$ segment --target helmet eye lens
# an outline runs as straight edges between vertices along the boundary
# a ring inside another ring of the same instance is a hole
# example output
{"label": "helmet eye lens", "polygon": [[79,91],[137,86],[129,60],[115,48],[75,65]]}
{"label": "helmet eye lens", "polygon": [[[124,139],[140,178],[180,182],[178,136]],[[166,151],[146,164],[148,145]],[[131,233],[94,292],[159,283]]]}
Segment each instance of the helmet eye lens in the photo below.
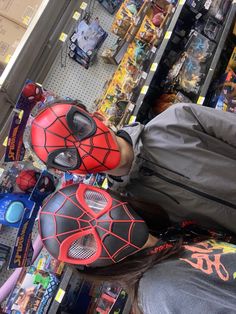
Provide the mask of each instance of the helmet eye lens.
{"label": "helmet eye lens", "polygon": [[101,193],[92,190],[86,189],[84,196],[84,199],[87,204],[91,210],[97,214],[106,208],[108,202],[105,196]]}
{"label": "helmet eye lens", "polygon": [[96,241],[93,235],[92,234],[88,234],[88,235],[83,236],[73,242],[70,247],[68,253],[68,257],[73,259],[77,259],[84,260],[92,257],[97,251],[97,246]]}
{"label": "helmet eye lens", "polygon": [[70,149],[72,150],[68,150],[61,152],[54,157],[54,163],[55,165],[63,167],[67,169],[72,169],[76,168],[76,167],[78,163],[77,154],[76,150]]}
{"label": "helmet eye lens", "polygon": [[72,107],[72,108],[68,113],[66,117],[67,121],[69,127],[73,133],[73,135],[79,139],[80,141],[89,137],[95,134],[96,130],[96,124],[92,117],[88,114],[85,112],[80,112],[78,108],[74,107]]}

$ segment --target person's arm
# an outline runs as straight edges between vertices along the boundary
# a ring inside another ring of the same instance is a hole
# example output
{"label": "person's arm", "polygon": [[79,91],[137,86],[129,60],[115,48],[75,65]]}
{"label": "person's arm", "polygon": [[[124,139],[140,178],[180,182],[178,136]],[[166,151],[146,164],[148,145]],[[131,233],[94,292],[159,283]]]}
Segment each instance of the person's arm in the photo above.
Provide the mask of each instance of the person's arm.
{"label": "person's arm", "polygon": [[[221,140],[231,145],[236,147],[236,116],[232,113],[221,111],[215,109],[197,105],[195,104],[184,104],[180,103],[182,104],[177,104],[167,109],[163,114],[168,118],[168,115],[174,114],[178,124],[186,126],[193,129],[201,131]],[[171,121],[171,118],[166,121]]]}

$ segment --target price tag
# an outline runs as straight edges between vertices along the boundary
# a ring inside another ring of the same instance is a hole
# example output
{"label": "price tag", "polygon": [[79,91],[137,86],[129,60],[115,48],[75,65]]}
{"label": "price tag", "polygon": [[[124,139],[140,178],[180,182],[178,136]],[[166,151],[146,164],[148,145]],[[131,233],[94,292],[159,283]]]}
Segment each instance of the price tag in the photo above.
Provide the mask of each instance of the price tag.
{"label": "price tag", "polygon": [[108,182],[107,178],[105,178],[102,184],[102,188],[104,189],[108,189]]}
{"label": "price tag", "polygon": [[168,40],[171,38],[172,32],[173,31],[167,31],[165,34],[164,38]]}
{"label": "price tag", "polygon": [[19,115],[18,116],[21,121],[24,113],[24,110],[20,110]]}
{"label": "price tag", "polygon": [[147,77],[147,73],[146,72],[142,72],[141,78],[142,77],[144,79],[148,78]]}
{"label": "price tag", "polygon": [[31,20],[30,16],[25,16],[23,19],[23,24],[27,25],[28,26],[30,22],[30,18]]}
{"label": "price tag", "polygon": [[151,50],[152,53],[155,53],[157,49],[154,45]]}
{"label": "price tag", "polygon": [[204,103],[205,97],[201,96],[200,95],[197,101],[197,103],[198,105],[202,105]]}
{"label": "price tag", "polygon": [[81,15],[78,11],[75,11],[72,17],[74,20],[78,21]]}
{"label": "price tag", "polygon": [[68,35],[62,32],[59,38],[60,41],[65,42],[67,38]]}
{"label": "price tag", "polygon": [[158,66],[158,62],[157,64],[156,62],[152,64],[150,70],[150,71],[155,72]]}
{"label": "price tag", "polygon": [[186,1],[187,0],[180,0],[179,3],[179,5],[184,5]]}
{"label": "price tag", "polygon": [[131,124],[135,122],[136,120],[136,116],[132,115],[131,116],[129,120],[128,124]]}
{"label": "price tag", "polygon": [[10,61],[11,57],[10,53],[9,55],[7,55],[5,59],[5,63],[8,63]]}
{"label": "price tag", "polygon": [[82,2],[82,4],[80,6],[81,9],[84,10],[87,8],[87,3],[86,2]]}
{"label": "price tag", "polygon": [[61,303],[63,298],[65,294],[65,291],[62,289],[60,287],[55,297],[55,301],[58,301],[56,302]]}
{"label": "price tag", "polygon": [[4,147],[6,147],[8,142],[8,136],[7,136],[4,141],[3,144]]}
{"label": "price tag", "polygon": [[146,85],[145,84],[142,88],[140,93],[144,95],[146,94],[148,90],[148,86]]}

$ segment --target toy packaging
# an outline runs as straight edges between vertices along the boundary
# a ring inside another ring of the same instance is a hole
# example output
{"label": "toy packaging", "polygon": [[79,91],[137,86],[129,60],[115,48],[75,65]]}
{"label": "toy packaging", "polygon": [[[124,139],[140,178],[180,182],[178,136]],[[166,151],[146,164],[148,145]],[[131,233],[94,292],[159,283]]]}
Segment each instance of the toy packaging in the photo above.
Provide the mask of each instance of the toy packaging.
{"label": "toy packaging", "polygon": [[123,38],[129,33],[127,33],[129,29],[133,24],[144,2],[143,0],[125,0],[120,7],[118,11],[115,16],[115,18],[111,27],[111,31],[118,36],[122,38]]}
{"label": "toy packaging", "polygon": [[9,298],[5,309],[5,313],[10,314],[16,313],[21,314],[30,314],[32,313],[43,314],[46,306],[48,302],[54,295],[59,284],[59,280],[53,275],[47,272],[41,270],[37,270],[35,266],[31,266],[30,269],[22,275],[17,283],[15,288],[12,292]]}
{"label": "toy packaging", "polygon": [[152,45],[156,45],[157,43],[157,41],[160,36],[159,32],[158,34],[158,29],[152,22],[148,16],[145,16],[145,17],[136,35],[136,38],[142,41]]}
{"label": "toy packaging", "polygon": [[43,249],[39,255],[34,263],[35,266],[37,270],[45,271],[46,272],[56,275],[61,275],[64,268],[64,263],[61,262],[53,258],[47,251]]}
{"label": "toy packaging", "polygon": [[77,26],[75,31],[72,35],[70,39],[71,43],[69,47],[70,50],[68,54],[73,59],[85,68],[88,69],[93,60],[95,56],[97,51],[100,47],[108,35],[100,25],[98,17],[89,24],[83,19]]}
{"label": "toy packaging", "polygon": [[186,3],[193,12],[197,14],[199,13],[204,14],[206,14],[210,8],[211,5],[214,0],[187,0]]}
{"label": "toy packaging", "polygon": [[114,14],[114,12],[118,9],[122,2],[121,0],[98,0],[98,1],[109,13]]}
{"label": "toy packaging", "polygon": [[215,43],[214,43],[207,38],[196,31],[193,31],[186,45],[186,46],[185,50],[187,54],[196,59],[201,63],[206,62],[211,59],[216,46]]}
{"label": "toy packaging", "polygon": [[227,68],[226,72],[231,71],[229,70],[233,70],[236,74],[236,48],[235,46],[231,56],[227,66]]}
{"label": "toy packaging", "polygon": [[211,99],[210,106],[218,110],[220,110],[227,111],[232,113],[236,113],[236,75],[231,69],[230,71],[224,74],[220,80],[217,88],[212,98]]}
{"label": "toy packaging", "polygon": [[210,1],[212,2],[209,10],[209,14],[218,20],[222,22],[226,17],[227,14],[229,10],[229,8],[232,2],[231,0],[213,0],[215,1]]}

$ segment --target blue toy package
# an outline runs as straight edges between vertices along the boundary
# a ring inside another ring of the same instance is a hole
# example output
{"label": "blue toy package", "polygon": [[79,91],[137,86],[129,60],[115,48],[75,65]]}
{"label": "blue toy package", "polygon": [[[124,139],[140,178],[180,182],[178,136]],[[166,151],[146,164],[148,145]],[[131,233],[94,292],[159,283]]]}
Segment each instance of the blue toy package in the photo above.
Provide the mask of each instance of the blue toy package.
{"label": "blue toy package", "polygon": [[218,110],[227,111],[232,113],[236,113],[236,74],[231,70],[230,70],[224,74],[219,81],[218,86],[210,102],[210,106]]}
{"label": "blue toy package", "polygon": [[5,193],[0,195],[0,224],[6,225],[12,227],[18,228],[21,222],[24,213],[26,213],[26,218],[30,217],[31,210],[34,208],[35,204],[32,200],[29,199],[30,194],[18,193]]}

